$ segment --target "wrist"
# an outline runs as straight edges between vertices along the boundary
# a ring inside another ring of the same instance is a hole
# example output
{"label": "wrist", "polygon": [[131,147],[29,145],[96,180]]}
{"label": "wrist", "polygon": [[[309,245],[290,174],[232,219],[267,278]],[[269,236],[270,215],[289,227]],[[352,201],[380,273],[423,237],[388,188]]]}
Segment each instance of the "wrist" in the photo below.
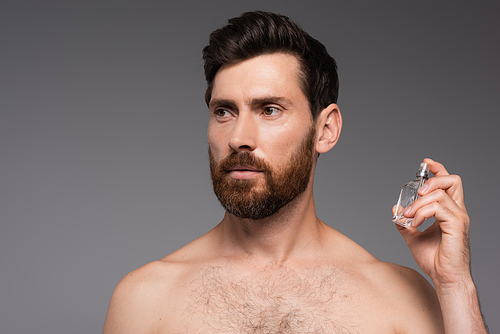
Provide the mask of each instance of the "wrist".
{"label": "wrist", "polygon": [[452,289],[469,287],[474,284],[470,270],[470,266],[463,266],[461,267],[449,268],[446,270],[436,270],[428,274],[437,290],[438,287],[448,290]]}
{"label": "wrist", "polygon": [[446,333],[487,333],[487,331],[480,308],[476,287],[470,275],[468,279],[463,279],[453,283],[447,282],[434,284],[440,304],[444,320]]}
{"label": "wrist", "polygon": [[477,290],[472,278],[464,279],[460,281],[451,283],[449,282],[440,282],[434,283],[434,285],[436,292],[441,304],[446,304],[455,300],[465,300],[472,301],[477,300]]}

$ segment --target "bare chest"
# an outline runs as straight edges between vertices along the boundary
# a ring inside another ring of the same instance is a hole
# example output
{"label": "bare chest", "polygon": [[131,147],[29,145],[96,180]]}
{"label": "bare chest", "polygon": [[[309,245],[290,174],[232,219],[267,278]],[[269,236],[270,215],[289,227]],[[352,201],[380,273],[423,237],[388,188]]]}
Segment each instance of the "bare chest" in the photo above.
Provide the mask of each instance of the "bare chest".
{"label": "bare chest", "polygon": [[250,275],[237,275],[229,270],[218,267],[210,267],[203,270],[187,286],[188,295],[184,309],[180,315],[182,332],[189,333],[268,333],[358,333],[356,311],[353,301],[354,291],[347,281],[347,275],[330,268],[315,268],[299,272],[283,268],[273,269]]}

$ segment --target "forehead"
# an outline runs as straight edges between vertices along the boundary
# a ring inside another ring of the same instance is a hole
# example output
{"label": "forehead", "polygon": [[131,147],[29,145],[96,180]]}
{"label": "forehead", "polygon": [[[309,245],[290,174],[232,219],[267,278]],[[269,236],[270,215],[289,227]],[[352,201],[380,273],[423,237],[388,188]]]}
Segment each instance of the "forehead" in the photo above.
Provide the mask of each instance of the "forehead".
{"label": "forehead", "polygon": [[234,64],[222,67],[215,76],[211,99],[248,99],[257,98],[261,96],[282,96],[287,98],[302,99],[306,99],[301,88],[300,81],[300,64],[296,56],[283,53],[276,53],[274,54],[262,55]]}

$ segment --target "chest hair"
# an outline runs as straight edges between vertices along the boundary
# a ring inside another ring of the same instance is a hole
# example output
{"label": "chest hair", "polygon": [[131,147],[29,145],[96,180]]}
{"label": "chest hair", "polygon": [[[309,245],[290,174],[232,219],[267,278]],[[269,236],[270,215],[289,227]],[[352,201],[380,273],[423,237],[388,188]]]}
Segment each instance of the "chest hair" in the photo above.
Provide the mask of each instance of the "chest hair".
{"label": "chest hair", "polygon": [[242,276],[227,268],[217,267],[207,267],[200,271],[198,276],[189,284],[190,294],[190,306],[185,314],[199,326],[198,332],[209,333],[252,333],[256,334],[293,333],[356,333],[347,306],[350,298],[345,287],[346,276],[331,268],[317,267],[300,272],[284,267],[266,269],[253,275]]}

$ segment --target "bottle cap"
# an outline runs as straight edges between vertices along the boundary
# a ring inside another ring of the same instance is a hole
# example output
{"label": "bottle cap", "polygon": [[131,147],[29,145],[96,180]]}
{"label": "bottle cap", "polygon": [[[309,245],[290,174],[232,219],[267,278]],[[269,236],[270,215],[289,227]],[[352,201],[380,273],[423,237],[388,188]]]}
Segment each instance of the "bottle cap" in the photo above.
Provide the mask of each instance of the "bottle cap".
{"label": "bottle cap", "polygon": [[427,163],[423,162],[420,165],[420,170],[427,172],[429,171],[430,167],[431,166]]}
{"label": "bottle cap", "polygon": [[420,167],[416,175],[418,177],[426,177],[427,179],[429,173],[430,165],[427,163],[422,162],[420,165]]}

